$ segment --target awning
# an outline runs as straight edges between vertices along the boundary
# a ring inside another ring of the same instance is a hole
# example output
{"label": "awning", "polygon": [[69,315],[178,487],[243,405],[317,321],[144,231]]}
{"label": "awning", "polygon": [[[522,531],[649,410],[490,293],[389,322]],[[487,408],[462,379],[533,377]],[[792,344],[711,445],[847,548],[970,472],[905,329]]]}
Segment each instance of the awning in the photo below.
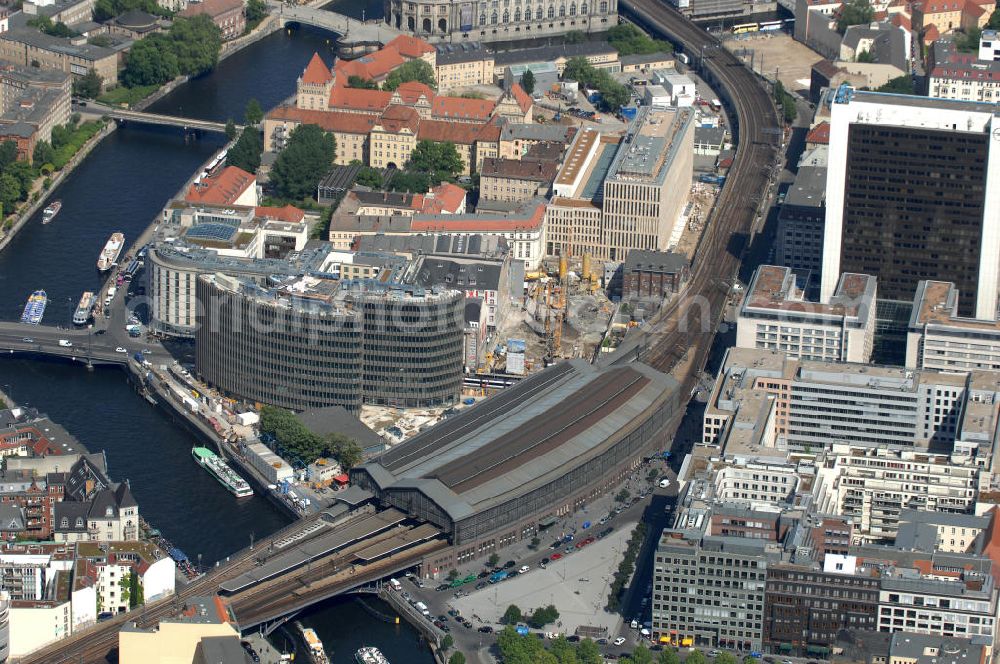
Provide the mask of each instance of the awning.
{"label": "awning", "polygon": [[669,644],[671,643],[671,639],[667,636],[661,635],[658,640],[659,640],[659,643],[664,644]]}
{"label": "awning", "polygon": [[780,643],[778,647],[780,651],[786,652],[792,650],[792,645],[788,643]]}
{"label": "awning", "polygon": [[339,484],[346,484],[349,482],[349,478],[347,474],[339,474],[332,479]]}
{"label": "awning", "polygon": [[553,525],[559,521],[558,517],[554,516],[550,516],[542,519],[538,522],[539,527],[545,528]]}
{"label": "awning", "polygon": [[830,649],[826,647],[813,645],[807,645],[806,649],[809,653],[821,655],[830,654]]}

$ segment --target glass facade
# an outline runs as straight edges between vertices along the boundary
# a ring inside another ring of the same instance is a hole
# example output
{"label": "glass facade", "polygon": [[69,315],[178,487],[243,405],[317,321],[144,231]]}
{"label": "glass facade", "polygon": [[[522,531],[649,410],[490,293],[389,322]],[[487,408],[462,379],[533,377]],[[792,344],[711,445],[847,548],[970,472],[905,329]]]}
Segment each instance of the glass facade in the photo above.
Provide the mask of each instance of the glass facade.
{"label": "glass facade", "polygon": [[986,165],[988,157],[988,135],[910,127],[881,126],[856,123],[849,126],[840,271],[878,275],[879,299],[911,301],[919,280],[934,279],[954,282],[961,292],[959,311],[962,316],[973,315],[977,293],[986,190]]}

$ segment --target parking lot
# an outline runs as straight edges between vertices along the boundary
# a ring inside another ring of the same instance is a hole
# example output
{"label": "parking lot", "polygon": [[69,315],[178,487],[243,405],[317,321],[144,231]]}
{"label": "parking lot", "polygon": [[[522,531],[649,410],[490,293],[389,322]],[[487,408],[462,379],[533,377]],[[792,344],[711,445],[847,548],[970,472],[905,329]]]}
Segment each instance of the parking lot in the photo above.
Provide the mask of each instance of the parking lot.
{"label": "parking lot", "polygon": [[503,614],[509,605],[516,604],[525,614],[552,604],[558,608],[561,617],[557,623],[544,629],[572,635],[580,625],[605,627],[609,634],[616,634],[620,628],[621,616],[604,611],[612,575],[619,564],[621,553],[636,522],[626,522],[602,539],[597,540],[577,550],[573,542],[563,546],[558,553],[550,548],[544,557],[561,556],[558,560],[552,561],[544,568],[537,566],[515,578],[490,585],[451,602],[464,616],[477,615],[486,624],[498,625]]}

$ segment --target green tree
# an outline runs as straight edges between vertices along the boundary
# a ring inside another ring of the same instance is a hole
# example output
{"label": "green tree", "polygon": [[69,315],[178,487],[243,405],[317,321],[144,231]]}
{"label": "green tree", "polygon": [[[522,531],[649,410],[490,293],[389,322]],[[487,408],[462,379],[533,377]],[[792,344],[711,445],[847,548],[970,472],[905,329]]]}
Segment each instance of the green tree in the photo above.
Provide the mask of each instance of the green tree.
{"label": "green tree", "polygon": [[680,664],[680,659],[677,652],[673,648],[668,646],[664,650],[660,652],[658,659],[658,664]]}
{"label": "green tree", "polygon": [[463,653],[457,651],[451,655],[448,661],[448,664],[466,664],[466,659]]}
{"label": "green tree", "polygon": [[[508,607],[502,617],[501,622],[507,625],[515,625],[521,621],[523,616],[519,607],[511,603]],[[2,195],[2,189],[3,185],[2,176],[0,176],[0,195]]]}
{"label": "green tree", "polygon": [[37,167],[47,163],[51,163],[54,159],[55,155],[55,151],[51,145],[51,144],[44,140],[40,140],[36,144],[33,152],[32,159],[33,164]]}
{"label": "green tree", "polygon": [[382,87],[386,90],[393,91],[402,83],[412,81],[417,81],[425,84],[431,87],[435,87],[434,70],[428,62],[419,59],[409,61],[398,67],[389,74],[383,83]]}
{"label": "green tree", "polygon": [[742,660],[742,664],[759,664],[757,659],[751,655],[745,655]]}
{"label": "green tree", "polygon": [[653,664],[653,656],[646,646],[640,643],[632,653],[631,658],[635,664]]}
{"label": "green tree", "polygon": [[160,34],[155,34],[135,42],[127,55],[125,66],[121,73],[121,81],[127,87],[132,88],[153,85],[160,85],[178,76],[180,72],[177,56],[171,50],[168,38]]}
{"label": "green tree", "polygon": [[359,464],[363,459],[363,451],[356,441],[342,434],[336,432],[332,432],[326,436],[327,452],[337,460],[345,471]]}
{"label": "green tree", "polygon": [[731,653],[727,651],[721,651],[714,659],[714,664],[738,664],[736,657]]}
{"label": "green tree", "polygon": [[777,80],[774,86],[774,96],[777,103],[782,112],[783,117],[786,123],[793,123],[797,116],[797,108],[794,97],[786,91],[781,81]]}
{"label": "green tree", "polygon": [[459,572],[458,574],[458,570],[453,568],[449,572],[447,576],[447,577],[449,581],[453,581],[458,578]]}
{"label": "green tree", "polygon": [[708,664],[707,657],[699,650],[694,650],[689,653],[685,659],[685,664]]}
{"label": "green tree", "polygon": [[444,180],[453,181],[457,175],[464,170],[464,165],[454,143],[448,142],[436,142],[424,140],[418,142],[407,165],[408,170],[431,174],[433,180],[432,185]]}
{"label": "green tree", "polygon": [[533,549],[537,549],[542,541],[537,537],[533,537],[530,542],[529,547],[529,548]]}
{"label": "green tree", "polygon": [[569,44],[574,44],[581,43],[586,40],[586,34],[579,30],[572,30],[564,35],[564,43]]}
{"label": "green tree", "polygon": [[202,14],[189,18],[176,18],[168,34],[180,73],[195,76],[209,71],[215,67],[221,47],[221,29],[206,15]]}
{"label": "green tree", "polygon": [[626,502],[630,499],[631,495],[629,491],[625,489],[621,489],[615,496],[615,500],[622,503]]}
{"label": "green tree", "polygon": [[74,80],[73,85],[73,94],[81,97],[90,98],[95,98],[100,95],[103,83],[103,79],[94,69],[90,69],[87,74]]}
{"label": "green tree", "polygon": [[264,0],[248,0],[245,6],[245,14],[248,31],[253,29],[261,22],[268,12],[267,6]]}
{"label": "green tree", "polygon": [[446,634],[441,643],[441,649],[444,651],[451,649],[454,643],[454,639],[450,634]]}
{"label": "green tree", "polygon": [[837,21],[837,30],[840,34],[844,34],[849,26],[856,25],[865,25],[872,22],[874,15],[874,10],[869,1],[870,0],[848,0],[842,7],[840,15]]}
{"label": "green tree", "polygon": [[992,12],[988,21],[986,25],[986,29],[996,30],[1000,30],[1000,7]]}
{"label": "green tree", "polygon": [[368,187],[374,190],[382,189],[383,181],[381,173],[375,168],[364,166],[359,171],[355,181],[357,185]]}
{"label": "green tree", "polygon": [[263,120],[264,116],[263,110],[259,102],[255,98],[251,98],[247,103],[244,116],[245,123],[248,125],[257,125]]}
{"label": "green tree", "polygon": [[535,87],[535,78],[533,72],[527,68],[520,78],[520,84],[523,90],[529,95],[533,94]]}
{"label": "green tree", "polygon": [[378,89],[378,85],[370,79],[355,75],[348,76],[347,87],[361,89]]}
{"label": "green tree", "polygon": [[244,130],[235,144],[229,151],[227,155],[227,165],[238,167],[250,173],[255,173],[260,166],[262,149],[262,145],[259,132],[249,127]]}
{"label": "green tree", "polygon": [[564,635],[561,635],[551,642],[550,649],[551,654],[556,658],[558,664],[579,664],[579,659],[575,648],[568,641]]}
{"label": "green tree", "polygon": [[912,77],[908,75],[898,77],[894,78],[875,90],[879,92],[913,95],[915,91]]}
{"label": "green tree", "polygon": [[0,144],[0,170],[6,169],[6,168],[17,160],[18,152],[17,144],[12,141],[2,141]]}
{"label": "green tree", "polygon": [[982,31],[977,25],[972,27],[956,35],[955,42],[957,50],[961,52],[978,53]]}
{"label": "green tree", "polygon": [[107,35],[102,34],[98,34],[87,38],[87,43],[94,46],[105,47],[103,48],[111,47],[113,43],[112,39]]}
{"label": "green tree", "polygon": [[668,42],[651,38],[634,25],[629,23],[624,23],[611,28],[607,34],[607,39],[610,45],[618,51],[620,56],[639,54],[650,54],[659,52],[670,53],[674,50],[672,45]]}
{"label": "green tree", "polygon": [[599,648],[595,642],[589,638],[585,638],[578,643],[576,651],[577,657],[580,664],[603,664],[603,657]]}
{"label": "green tree", "polygon": [[226,122],[225,127],[225,134],[228,140],[232,141],[236,136],[238,131],[235,123],[232,118],[228,118]]}
{"label": "green tree", "polygon": [[495,552],[490,554],[488,558],[487,563],[488,567],[492,568],[496,567],[499,561],[499,555]]}
{"label": "green tree", "polygon": [[275,161],[270,177],[280,196],[289,200],[301,200],[315,195],[315,189],[319,180],[329,170],[336,152],[333,134],[325,133],[318,125],[305,124],[297,127],[292,132],[287,145]]}
{"label": "green tree", "polygon": [[551,604],[546,607],[538,609],[534,612],[528,620],[529,625],[534,628],[539,629],[548,624],[554,623],[559,617],[559,613],[555,606]]}
{"label": "green tree", "polygon": [[3,173],[0,177],[0,202],[4,211],[14,211],[18,202],[20,201],[22,192],[20,183],[17,178],[8,173]]}
{"label": "green tree", "polygon": [[876,60],[874,55],[871,51],[866,49],[857,53],[855,57],[855,61],[859,63],[874,63]]}
{"label": "green tree", "polygon": [[392,178],[390,185],[391,190],[396,191],[402,191],[414,193],[425,193],[430,189],[431,183],[430,176],[424,172],[416,172],[409,170],[396,173]]}
{"label": "green tree", "polygon": [[584,57],[575,57],[568,60],[562,77],[574,80],[588,87],[597,89],[601,96],[601,106],[608,110],[615,110],[619,107],[625,105],[630,99],[630,94],[624,86],[613,79],[607,71],[595,69]]}
{"label": "green tree", "polygon": [[78,36],[78,33],[70,29],[65,23],[61,22],[53,23],[49,17],[44,15],[40,15],[27,21],[27,25],[35,28],[48,35],[61,38],[65,38]]}

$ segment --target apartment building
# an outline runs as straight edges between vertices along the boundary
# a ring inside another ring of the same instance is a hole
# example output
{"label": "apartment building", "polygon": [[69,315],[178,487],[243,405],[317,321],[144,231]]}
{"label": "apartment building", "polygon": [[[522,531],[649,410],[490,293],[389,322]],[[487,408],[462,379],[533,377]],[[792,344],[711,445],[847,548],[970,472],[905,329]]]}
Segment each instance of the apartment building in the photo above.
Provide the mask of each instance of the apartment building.
{"label": "apartment building", "polygon": [[74,43],[75,40],[47,35],[26,24],[31,17],[23,12],[17,12],[10,17],[9,29],[0,35],[0,59],[25,67],[37,66],[61,71],[76,77],[82,77],[92,70],[102,77],[102,84],[105,88],[116,84],[124,52],[131,45],[131,41],[116,37],[111,48],[84,43]]}
{"label": "apartment building", "polygon": [[935,551],[950,553],[976,553],[982,551],[993,519],[992,515],[982,515],[963,513],[932,511],[904,507],[899,514],[899,530],[896,536],[896,544],[912,550]]}
{"label": "apartment building", "polygon": [[907,331],[906,354],[906,367],[920,369],[1000,371],[1000,325],[995,316],[982,319],[961,316],[958,311],[959,292],[954,283],[939,281],[920,281],[917,287]]}
{"label": "apartment building", "polygon": [[764,265],[755,272],[742,302],[737,321],[736,347],[780,351],[792,358],[821,361],[866,363],[870,360],[874,340],[875,324],[876,278],[868,275],[843,274],[830,301],[823,303],[807,301],[798,285],[796,276],[790,268]]}
{"label": "apartment building", "polygon": [[775,260],[778,265],[785,266],[807,276],[810,282],[818,282],[821,274],[825,211],[825,201],[827,172],[825,163],[826,147],[822,149],[822,165],[809,165],[800,163],[794,182],[788,189],[778,214],[775,253]]}
{"label": "apartment building", "polygon": [[979,53],[963,53],[958,50],[953,37],[939,39],[930,45],[928,59],[928,95],[940,98],[989,103],[1000,100],[1000,60],[994,59],[992,43],[1000,43],[994,31],[983,31]]}
{"label": "apartment building", "polygon": [[547,196],[559,169],[559,162],[550,160],[537,160],[501,158],[487,158],[483,162],[480,174],[480,197],[486,200],[517,202],[529,200],[538,196]]}
{"label": "apartment building", "polygon": [[[895,539],[904,518],[912,520],[912,509],[924,513],[940,512],[949,514],[927,515],[928,519],[944,519],[950,514],[964,515],[974,511],[983,470],[971,464],[953,461],[950,454],[884,447],[862,447],[834,442],[817,460],[817,476],[813,494],[819,511],[844,515],[853,520],[856,536],[867,541],[891,541]],[[948,544],[949,548],[961,545]]]}

